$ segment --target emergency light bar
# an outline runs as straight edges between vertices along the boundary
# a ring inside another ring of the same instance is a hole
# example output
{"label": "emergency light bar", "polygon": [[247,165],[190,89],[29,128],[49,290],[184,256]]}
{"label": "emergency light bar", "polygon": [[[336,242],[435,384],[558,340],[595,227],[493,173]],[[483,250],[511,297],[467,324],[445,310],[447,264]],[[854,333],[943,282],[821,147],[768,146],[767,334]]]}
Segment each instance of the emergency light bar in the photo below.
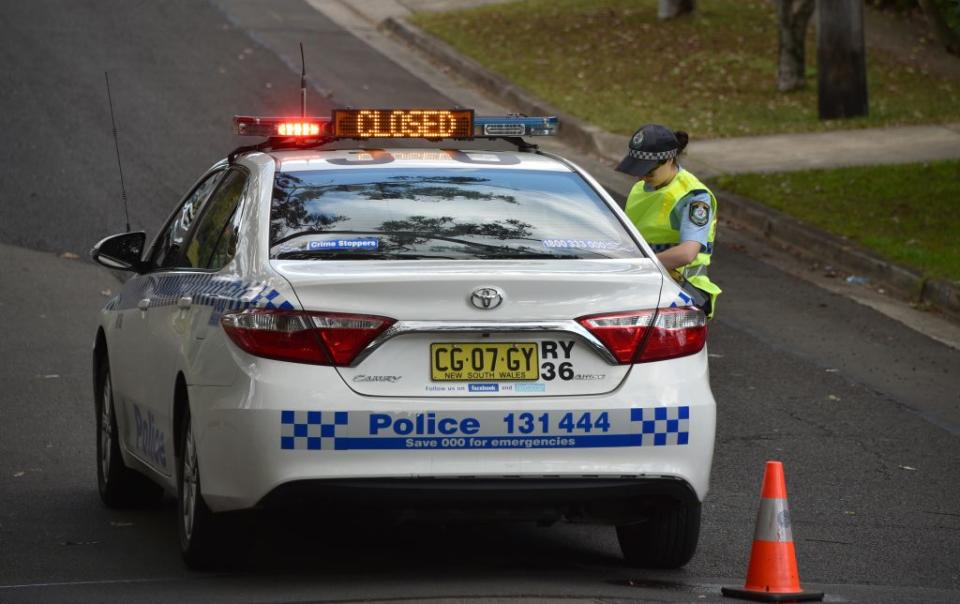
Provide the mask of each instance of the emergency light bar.
{"label": "emergency light bar", "polygon": [[234,130],[238,135],[274,138],[323,139],[415,138],[432,140],[540,136],[556,135],[558,125],[558,117],[492,116],[475,117],[472,109],[334,109],[332,117],[308,117],[294,118],[234,116]]}

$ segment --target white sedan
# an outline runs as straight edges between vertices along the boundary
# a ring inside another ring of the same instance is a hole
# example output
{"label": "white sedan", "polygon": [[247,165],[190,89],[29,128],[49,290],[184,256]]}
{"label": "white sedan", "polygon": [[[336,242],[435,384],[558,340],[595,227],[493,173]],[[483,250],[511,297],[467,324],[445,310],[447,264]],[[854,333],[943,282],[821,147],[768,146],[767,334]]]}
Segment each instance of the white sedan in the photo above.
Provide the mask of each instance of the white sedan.
{"label": "white sedan", "polygon": [[360,114],[299,121],[294,125],[266,118],[237,118],[240,133],[269,135],[267,142],[238,150],[211,168],[184,197],[148,249],[144,233],[125,233],[101,240],[91,253],[100,264],[134,273],[103,310],[94,348],[99,492],[107,506],[123,506],[156,499],[165,491],[178,494],[181,550],[189,566],[205,566],[216,557],[218,513],[307,500],[357,509],[462,513],[543,521],[563,520],[615,525],[626,560],[638,566],[677,567],[689,561],[698,541],[701,502],[707,493],[715,438],[715,403],[709,386],[705,316],[672,280],[615,202],[593,178],[565,159],[541,152],[513,136],[549,134],[557,123],[549,118],[478,118],[465,126],[479,138],[503,135],[519,145],[517,151],[486,151],[459,139],[454,149],[363,148],[342,138],[440,137],[436,130],[461,118],[454,112],[376,114],[377,123]]}

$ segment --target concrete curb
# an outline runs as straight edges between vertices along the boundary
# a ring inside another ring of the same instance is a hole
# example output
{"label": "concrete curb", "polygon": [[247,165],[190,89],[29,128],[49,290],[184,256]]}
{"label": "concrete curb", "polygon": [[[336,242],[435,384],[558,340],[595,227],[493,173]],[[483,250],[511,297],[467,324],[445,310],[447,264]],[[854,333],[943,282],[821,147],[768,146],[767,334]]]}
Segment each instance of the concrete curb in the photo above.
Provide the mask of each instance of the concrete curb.
{"label": "concrete curb", "polygon": [[715,190],[726,218],[788,248],[797,255],[808,260],[829,261],[853,273],[864,276],[916,301],[929,303],[960,316],[960,299],[957,286],[947,281],[927,278],[918,271],[892,263],[850,241],[825,232],[797,219],[747,198],[721,190]]}
{"label": "concrete curb", "polygon": [[[960,318],[960,283],[928,278],[916,271],[887,261],[853,243],[820,230],[778,211],[738,195],[715,189],[726,217],[771,240],[778,242],[803,257],[822,261],[827,259],[852,272],[866,277],[916,301],[930,303]],[[622,138],[559,110],[530,94],[514,83],[490,71],[475,61],[462,55],[452,47],[401,18],[389,17],[380,24],[382,28],[478,86],[495,99],[521,113],[532,115],[554,115],[560,118],[559,139],[583,152],[618,162],[621,157],[610,157],[612,143]],[[630,191],[617,191],[624,197]]]}

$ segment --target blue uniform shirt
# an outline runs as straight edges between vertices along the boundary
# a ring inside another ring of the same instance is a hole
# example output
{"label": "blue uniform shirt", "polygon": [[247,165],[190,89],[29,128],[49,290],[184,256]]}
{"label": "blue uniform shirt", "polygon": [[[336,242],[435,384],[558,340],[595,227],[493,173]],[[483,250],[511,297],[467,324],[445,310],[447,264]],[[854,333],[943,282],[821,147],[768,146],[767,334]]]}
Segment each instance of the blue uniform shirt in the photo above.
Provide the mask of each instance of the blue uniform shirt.
{"label": "blue uniform shirt", "polygon": [[[680,242],[691,241],[698,241],[701,245],[701,252],[710,253],[708,239],[713,216],[710,194],[704,191],[692,191],[683,197],[676,205],[671,215],[671,225],[679,224]],[[702,225],[695,223],[691,218],[691,212],[690,205],[695,202],[700,202],[699,209],[705,206],[706,214],[706,220],[700,219],[696,222],[702,222]]]}

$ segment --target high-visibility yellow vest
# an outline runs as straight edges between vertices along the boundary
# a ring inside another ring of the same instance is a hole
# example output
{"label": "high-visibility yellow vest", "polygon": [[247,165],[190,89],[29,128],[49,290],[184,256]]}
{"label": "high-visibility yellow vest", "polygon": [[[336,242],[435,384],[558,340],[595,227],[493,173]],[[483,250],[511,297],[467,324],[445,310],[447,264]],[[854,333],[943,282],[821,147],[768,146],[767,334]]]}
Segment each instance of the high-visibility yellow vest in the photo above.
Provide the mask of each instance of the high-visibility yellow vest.
{"label": "high-visibility yellow vest", "polygon": [[704,191],[709,194],[712,208],[711,224],[709,228],[707,249],[701,251],[691,263],[672,271],[674,278],[684,277],[693,285],[711,295],[711,317],[716,307],[716,300],[721,291],[708,277],[708,268],[711,262],[717,219],[717,200],[711,191],[691,173],[681,168],[669,184],[655,191],[646,191],[642,179],[633,187],[625,205],[627,215],[647,242],[658,251],[680,243],[679,220],[670,220],[678,201],[693,191]]}

